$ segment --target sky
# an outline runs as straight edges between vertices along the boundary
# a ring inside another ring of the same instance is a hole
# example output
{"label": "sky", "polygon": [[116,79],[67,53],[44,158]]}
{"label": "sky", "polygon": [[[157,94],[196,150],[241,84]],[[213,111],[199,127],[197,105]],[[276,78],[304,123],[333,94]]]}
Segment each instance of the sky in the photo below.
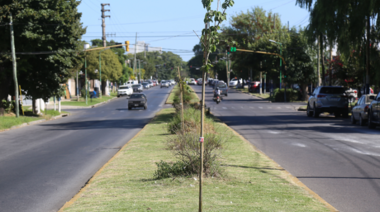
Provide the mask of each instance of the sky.
{"label": "sky", "polygon": [[[190,60],[194,55],[192,51],[193,47],[199,42],[199,39],[193,31],[194,30],[200,37],[201,31],[204,27],[203,19],[206,11],[203,7],[201,0],[141,0],[137,1],[133,0],[82,0],[78,9],[82,14],[81,20],[84,27],[87,27],[87,33],[81,38],[89,43],[93,39],[101,39],[102,35],[101,3],[108,3],[111,5],[104,8],[111,11],[104,13],[112,18],[105,18],[106,28],[106,33],[114,35],[107,37],[107,40],[113,40],[120,42],[130,41],[131,45],[135,43],[135,37],[137,32],[137,41],[143,41],[153,47],[162,47],[164,51],[170,51],[181,56],[184,61]],[[226,11],[228,20],[223,22],[222,26],[228,26],[231,15],[235,15],[248,10],[257,6],[261,7],[268,12],[278,13],[283,24],[289,21],[290,27],[295,26],[307,26],[309,22],[309,11],[296,5],[296,0],[235,0],[235,5]],[[214,0],[212,9],[216,9],[218,0]],[[129,46],[132,52],[134,45]]]}

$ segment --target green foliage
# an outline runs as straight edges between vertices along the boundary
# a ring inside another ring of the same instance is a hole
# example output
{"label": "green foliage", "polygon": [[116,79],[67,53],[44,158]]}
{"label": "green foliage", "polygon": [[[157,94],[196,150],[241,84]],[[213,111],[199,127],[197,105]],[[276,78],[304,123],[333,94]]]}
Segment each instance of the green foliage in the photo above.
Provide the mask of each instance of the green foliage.
{"label": "green foliage", "polygon": [[[81,90],[81,97],[85,98],[86,96],[86,90],[84,86]],[[89,96],[89,90],[87,90],[87,96],[89,99],[90,94]]]}
{"label": "green foliage", "polygon": [[[112,50],[108,49],[101,52],[101,67],[102,81],[104,80],[117,81],[119,80],[123,73],[123,69],[118,57]],[[87,74],[90,79],[98,79],[100,78],[99,74],[101,72],[95,73],[95,70],[99,70],[99,52],[101,51],[89,51],[91,52],[87,52],[86,59],[87,57]]]}
{"label": "green foliage", "polygon": [[14,109],[14,105],[15,101],[11,101],[3,100],[2,101],[3,105],[2,103],[4,109],[6,113],[9,113],[13,111]]}
{"label": "green foliage", "polygon": [[[286,100],[289,102],[297,101],[299,99],[300,95],[298,90],[290,89],[286,89]],[[281,89],[277,88],[278,89],[274,89],[273,95],[274,95],[275,102],[284,102],[284,97],[285,89]]]}
{"label": "green foliage", "polygon": [[159,179],[170,178],[180,176],[185,176],[183,177],[194,175],[192,174],[196,174],[190,169],[191,166],[185,162],[181,161],[178,161],[172,164],[162,161],[158,162],[156,162],[157,168],[157,169],[154,174],[154,179]]}
{"label": "green foliage", "polygon": [[[65,83],[70,74],[71,70],[77,65],[77,61],[82,57],[75,52],[81,44],[80,40],[85,31],[81,23],[81,13],[78,12],[77,8],[80,2],[75,0],[59,1],[50,1],[30,0],[24,1],[2,0],[0,4],[0,23],[10,23],[9,14],[13,13],[15,48],[17,52],[52,52],[48,54],[43,54],[19,55],[17,60],[18,74],[18,81],[23,90],[27,90],[28,96],[35,98],[42,98],[45,100],[51,97],[60,88],[60,84]],[[0,49],[8,54],[1,54],[0,59],[4,74],[0,74],[0,83],[2,78],[10,75],[6,73],[12,73],[11,49],[10,42],[0,42]],[[0,41],[10,41],[10,26],[1,26]]]}

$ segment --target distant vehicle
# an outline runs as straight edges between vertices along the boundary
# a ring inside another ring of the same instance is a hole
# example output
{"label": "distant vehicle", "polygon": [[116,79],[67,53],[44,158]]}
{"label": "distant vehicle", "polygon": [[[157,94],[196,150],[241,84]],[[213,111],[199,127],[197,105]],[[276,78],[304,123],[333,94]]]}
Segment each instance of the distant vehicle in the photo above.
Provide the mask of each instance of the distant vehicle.
{"label": "distant vehicle", "polygon": [[350,89],[346,90],[346,92],[348,96],[350,102],[354,102],[357,98],[357,91],[356,89],[348,88]]}
{"label": "distant vehicle", "polygon": [[130,80],[125,83],[128,85],[138,84],[138,81],[136,80]]}
{"label": "distant vehicle", "polygon": [[161,86],[159,87],[163,88],[164,87],[169,88],[170,87],[170,83],[168,81],[162,80],[161,82]]}
{"label": "distant vehicle", "polygon": [[310,116],[317,117],[324,112],[334,113],[335,117],[339,117],[339,116],[343,115],[343,117],[348,117],[348,96],[345,91],[344,87],[334,86],[321,86],[316,88],[310,96],[308,100],[307,109],[307,116],[312,117]]}
{"label": "distant vehicle", "polygon": [[126,95],[131,95],[133,92],[133,90],[131,86],[127,85],[122,85],[124,86],[119,86],[118,91],[118,97]]}
{"label": "distant vehicle", "polygon": [[150,87],[150,86],[149,82],[143,82],[142,85],[144,89],[149,89]]}
{"label": "distant vehicle", "polygon": [[249,88],[249,92],[255,92],[260,89],[260,81],[254,81],[252,82],[251,83]]}
{"label": "distant vehicle", "polygon": [[143,88],[141,84],[134,84],[133,86],[132,84],[133,92],[142,92],[143,90]]}
{"label": "distant vehicle", "polygon": [[206,82],[206,84],[208,84],[214,79],[212,78],[208,78]]}
{"label": "distant vehicle", "polygon": [[239,85],[238,84],[239,81],[241,85],[242,83],[242,79],[238,80],[239,79],[233,79],[229,82],[229,86],[232,87]]}
{"label": "distant vehicle", "polygon": [[189,82],[187,83],[190,85],[196,85],[196,83],[195,79],[191,78]]}
{"label": "distant vehicle", "polygon": [[376,125],[380,125],[380,92],[379,92],[376,97],[371,103],[369,106],[368,113],[368,119],[367,124],[368,122],[368,128],[376,128]]}
{"label": "distant vehicle", "polygon": [[372,94],[367,94],[369,95],[364,95],[360,98],[356,104],[352,109],[351,116],[351,123],[354,124],[359,120],[359,124],[363,127],[368,118],[368,112],[369,106],[374,99],[375,99],[376,95]]}
{"label": "distant vehicle", "polygon": [[215,87],[213,86],[220,80],[214,79],[210,82],[209,86],[210,85],[211,87]]}
{"label": "distant vehicle", "polygon": [[174,79],[171,79],[170,81],[171,85],[175,85],[176,83]]}
{"label": "distant vehicle", "polygon": [[216,81],[215,82],[213,85],[213,89],[215,89],[220,86],[226,84],[224,81],[221,80],[219,81],[220,80]]}
{"label": "distant vehicle", "polygon": [[218,82],[217,87],[219,88],[220,92],[221,95],[228,96],[228,87],[226,83],[222,82]]}
{"label": "distant vehicle", "polygon": [[132,94],[128,100],[128,110],[131,110],[132,108],[139,107],[143,107],[145,111],[147,108],[147,97],[143,94]]}
{"label": "distant vehicle", "polygon": [[202,78],[199,78],[197,81],[198,86],[199,85],[202,85]]}

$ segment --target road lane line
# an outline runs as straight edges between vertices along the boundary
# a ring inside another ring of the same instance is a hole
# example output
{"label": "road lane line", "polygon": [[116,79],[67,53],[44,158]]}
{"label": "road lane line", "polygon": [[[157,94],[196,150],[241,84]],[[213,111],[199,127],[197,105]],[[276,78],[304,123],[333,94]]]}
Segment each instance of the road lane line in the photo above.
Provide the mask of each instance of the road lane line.
{"label": "road lane line", "polygon": [[222,107],[224,109],[228,109],[226,107]]}
{"label": "road lane line", "polygon": [[258,107],[261,109],[263,109],[263,107]]}

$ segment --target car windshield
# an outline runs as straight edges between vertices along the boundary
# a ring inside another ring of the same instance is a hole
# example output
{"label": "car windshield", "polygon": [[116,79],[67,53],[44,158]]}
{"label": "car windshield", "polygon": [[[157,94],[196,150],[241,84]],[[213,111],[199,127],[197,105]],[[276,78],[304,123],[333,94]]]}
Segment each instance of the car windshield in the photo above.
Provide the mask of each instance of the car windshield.
{"label": "car windshield", "polygon": [[131,86],[134,88],[139,88],[141,86],[138,84],[136,85]]}
{"label": "car windshield", "polygon": [[224,84],[218,84],[218,87],[221,88],[226,88],[227,87],[226,84],[222,83]]}
{"label": "car windshield", "polygon": [[142,85],[149,85],[147,84],[149,83],[146,82],[142,83]]}
{"label": "car windshield", "polygon": [[143,98],[144,98],[144,95],[142,94],[132,94],[130,97],[130,99]]}
{"label": "car windshield", "polygon": [[127,86],[120,86],[119,89],[129,89],[129,87]]}
{"label": "car windshield", "polygon": [[328,94],[341,94],[345,93],[345,89],[341,87],[325,87],[321,88],[320,94],[321,93]]}

